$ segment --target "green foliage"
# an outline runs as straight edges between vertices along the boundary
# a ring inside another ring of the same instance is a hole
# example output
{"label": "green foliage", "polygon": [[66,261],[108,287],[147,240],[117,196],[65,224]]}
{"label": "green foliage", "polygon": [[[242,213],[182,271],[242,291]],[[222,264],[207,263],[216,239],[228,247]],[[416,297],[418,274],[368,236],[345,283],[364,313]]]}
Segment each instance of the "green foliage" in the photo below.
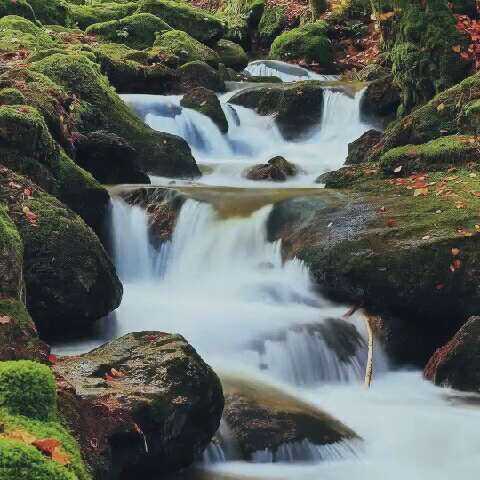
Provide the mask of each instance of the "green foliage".
{"label": "green foliage", "polygon": [[141,49],[149,48],[153,45],[157,33],[172,29],[164,21],[154,15],[147,13],[141,13],[129,16],[119,20],[114,20],[89,26],[86,30],[87,34],[95,35],[100,39],[104,41],[124,44],[132,48]]}
{"label": "green foliage", "polygon": [[0,362],[0,407],[7,409],[12,415],[23,415],[34,419],[45,420],[53,419],[56,411],[56,396],[55,381],[51,370],[46,366],[29,361],[18,361]]}
{"label": "green foliage", "polygon": [[332,46],[330,41],[326,34],[327,29],[327,25],[324,21],[319,21],[314,23],[305,25],[288,31],[277,37],[272,45],[270,53],[271,58],[283,60],[305,60],[308,62],[315,62],[323,66],[328,66],[333,60]]}
{"label": "green foliage", "polygon": [[214,67],[218,67],[219,59],[217,53],[205,45],[201,43],[184,31],[176,30],[170,30],[158,35],[153,48],[149,52],[150,58],[160,58],[167,64],[173,66],[179,66],[192,61],[202,61]]}
{"label": "green foliage", "polygon": [[272,43],[275,39],[282,31],[285,28],[287,21],[285,13],[285,8],[281,6],[270,6],[270,5],[265,8],[258,27],[258,37],[260,44],[264,47],[270,47]]}
{"label": "green foliage", "polygon": [[19,234],[15,226],[8,215],[8,211],[5,206],[0,204],[0,252],[10,251],[14,251],[21,261],[23,254],[23,244]]}

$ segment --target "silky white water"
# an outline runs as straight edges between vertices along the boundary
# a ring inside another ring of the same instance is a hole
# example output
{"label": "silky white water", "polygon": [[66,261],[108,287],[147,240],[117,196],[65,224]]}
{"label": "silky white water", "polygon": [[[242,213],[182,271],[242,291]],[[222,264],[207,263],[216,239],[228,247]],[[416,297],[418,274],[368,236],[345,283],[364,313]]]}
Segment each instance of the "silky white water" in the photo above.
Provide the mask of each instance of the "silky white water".
{"label": "silky white water", "polygon": [[[280,155],[300,167],[300,174],[283,183],[281,187],[316,187],[315,180],[322,173],[339,168],[344,163],[348,150],[348,143],[356,139],[372,126],[360,120],[360,103],[362,92],[348,94],[343,91],[332,88],[324,88],[324,106],[322,115],[303,139],[293,142],[286,141],[280,133],[273,117],[257,115],[254,110],[227,103],[232,94],[231,92],[219,97],[228,121],[229,131],[224,135],[209,118],[191,109],[180,107],[181,96],[125,95],[123,97],[153,129],[177,135],[186,140],[192,148],[192,152],[204,174],[196,183],[206,185],[249,187],[272,187],[272,182],[264,181],[253,181],[245,178],[245,171],[253,165],[266,162],[274,156]],[[152,184],[171,184],[171,179],[152,177]]]}
{"label": "silky white water", "polygon": [[[112,239],[116,266],[125,288],[122,304],[108,322],[109,330],[101,330],[86,340],[56,347],[57,353],[79,353],[130,331],[159,330],[183,334],[219,374],[235,375],[261,385],[271,385],[302,401],[318,406],[342,421],[364,439],[359,445],[342,444],[320,447],[305,442],[283,445],[277,452],[261,451],[254,454],[252,462],[243,462],[225,424],[219,433],[223,441],[210,445],[205,454],[205,462],[196,467],[202,478],[218,479],[218,473],[234,479],[343,480],[475,480],[480,470],[480,410],[467,404],[460,393],[438,388],[423,380],[419,372],[392,372],[379,346],[375,344],[373,386],[367,391],[363,386],[366,356],[364,324],[359,314],[347,320],[356,328],[357,336],[352,335],[353,353],[345,360],[339,347],[328,342],[340,326],[331,320],[341,318],[349,306],[332,304],[321,297],[315,290],[305,265],[298,260],[282,261],[280,243],[268,243],[266,226],[272,206],[264,206],[246,217],[224,218],[211,205],[188,199],[180,210],[171,241],[155,250],[150,243],[149,219],[144,210],[126,204],[118,197],[112,200]],[[235,187],[259,187],[243,177],[244,168],[279,154],[300,165],[305,173],[281,186],[313,186],[316,175],[343,165],[348,144],[370,127],[361,122],[359,111],[360,92],[353,97],[327,88],[323,116],[307,138],[296,143],[284,141],[270,117],[260,117],[250,110],[227,105],[228,94],[220,98],[230,126],[229,135],[222,135],[210,120],[194,111],[180,107],[180,97],[132,95],[124,97],[153,128],[179,135],[187,140],[205,173],[197,183]],[[259,75],[283,75],[286,82],[303,79],[303,72],[283,66],[261,62],[248,67],[251,74]],[[152,178],[159,183],[172,180]]]}

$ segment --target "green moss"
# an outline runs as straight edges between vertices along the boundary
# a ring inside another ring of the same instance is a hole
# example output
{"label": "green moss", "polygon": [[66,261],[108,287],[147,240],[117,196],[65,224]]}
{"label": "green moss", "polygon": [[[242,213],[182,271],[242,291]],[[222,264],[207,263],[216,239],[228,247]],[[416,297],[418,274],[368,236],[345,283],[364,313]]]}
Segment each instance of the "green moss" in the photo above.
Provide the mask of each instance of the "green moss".
{"label": "green moss", "polygon": [[383,154],[380,160],[382,166],[387,173],[392,173],[398,167],[402,166],[402,173],[410,173],[414,171],[428,171],[445,169],[451,166],[456,166],[470,162],[478,162],[480,159],[480,143],[478,137],[468,136],[449,136],[436,139],[421,145],[408,145],[395,148]]}
{"label": "green moss", "polygon": [[323,66],[329,66],[333,59],[332,47],[331,42],[326,34],[327,24],[321,20],[312,24],[307,24],[284,33],[275,39],[272,45],[270,53],[271,58],[283,60],[305,60],[308,62],[315,62]]}
{"label": "green moss", "polygon": [[0,204],[0,251],[3,252],[7,250],[14,251],[17,257],[21,260],[23,256],[23,244],[19,234],[15,226],[8,216],[8,211],[6,207]]}
{"label": "green moss", "polygon": [[194,38],[203,43],[208,44],[212,44],[218,40],[223,36],[224,30],[223,26],[220,20],[213,15],[204,10],[193,7],[187,3],[179,1],[167,0],[142,0],[139,2],[138,13],[144,12],[153,14],[160,18],[173,28],[186,32]]}
{"label": "green moss", "polygon": [[95,35],[103,41],[121,43],[136,49],[145,49],[151,47],[155,40],[156,34],[170,29],[170,27],[162,20],[154,15],[147,13],[141,13],[129,16],[119,20],[114,20],[89,26],[86,30],[87,34]]}
{"label": "green moss", "polygon": [[25,98],[19,90],[15,88],[4,88],[0,90],[0,105],[21,105],[25,103]]}
{"label": "green moss", "polygon": [[0,18],[9,15],[16,15],[32,20],[36,20],[35,13],[32,8],[29,2],[25,0],[16,0],[14,3],[10,0],[0,0]]}
{"label": "green moss", "polygon": [[66,3],[61,0],[28,0],[35,13],[37,20],[45,24],[52,24],[65,25],[70,23],[69,11]]}
{"label": "green moss", "polygon": [[50,420],[54,418],[56,413],[56,390],[54,377],[50,369],[46,366],[34,362],[23,360],[25,361],[18,361],[0,362],[0,407],[4,408],[13,415],[22,415],[41,420]]}
{"label": "green moss", "polygon": [[138,6],[136,2],[127,2],[123,3],[119,2],[105,2],[94,0],[85,5],[83,4],[79,5],[71,3],[69,6],[70,14],[74,22],[82,29],[84,29],[91,25],[112,20],[119,20],[133,14]]}
{"label": "green moss", "polygon": [[243,70],[248,64],[249,59],[246,53],[243,48],[239,45],[235,43],[228,40],[222,39],[216,44],[215,50],[220,58],[220,62],[224,64],[226,67],[235,69],[236,70]]}
{"label": "green moss", "polygon": [[153,47],[149,52],[150,59],[162,59],[167,65],[174,66],[179,66],[192,61],[202,61],[214,67],[218,67],[219,59],[217,53],[205,45],[201,43],[184,31],[176,30],[170,30],[158,35]]}
{"label": "green moss", "polygon": [[287,20],[284,7],[280,6],[270,6],[270,5],[265,8],[258,27],[258,38],[261,45],[269,48],[277,36],[280,34],[287,24]]}

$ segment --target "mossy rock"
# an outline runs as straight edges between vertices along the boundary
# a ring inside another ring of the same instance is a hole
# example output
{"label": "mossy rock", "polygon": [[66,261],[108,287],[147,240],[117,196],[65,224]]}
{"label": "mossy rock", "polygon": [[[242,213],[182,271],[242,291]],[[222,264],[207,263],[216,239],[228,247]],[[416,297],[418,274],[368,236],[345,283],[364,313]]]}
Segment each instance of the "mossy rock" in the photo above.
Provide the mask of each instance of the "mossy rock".
{"label": "mossy rock", "polygon": [[108,78],[110,83],[120,93],[165,94],[177,90],[179,80],[174,70],[161,63],[148,64],[148,53],[144,51],[135,50],[121,44],[101,44],[94,47],[93,51],[101,68],[101,70]]}
{"label": "mossy rock", "polygon": [[304,60],[309,63],[317,63],[323,67],[327,67],[331,65],[333,60],[333,54],[331,42],[327,35],[327,25],[324,21],[319,21],[314,23],[295,28],[277,37],[273,43],[270,52],[270,57],[274,59],[294,61],[295,60]]}
{"label": "mossy rock", "polygon": [[204,87],[215,92],[222,92],[226,91],[225,83],[217,71],[209,65],[201,61],[193,61],[185,64],[178,68],[177,71],[183,91],[188,91],[193,88],[200,87]]}
{"label": "mossy rock", "polygon": [[192,6],[186,3],[180,1],[166,0],[140,0],[137,13],[150,13],[155,15],[163,20],[174,29],[181,30],[187,33],[199,41],[208,45],[212,45],[222,37],[224,33],[224,28],[220,20],[213,15],[206,11]]}
{"label": "mossy rock", "polygon": [[480,160],[480,137],[470,136],[455,135],[453,136],[442,137],[420,145],[408,145],[391,149],[381,156],[380,161],[381,165],[386,173],[392,175],[398,168],[402,174],[409,174],[416,172],[443,170],[472,162],[477,164]]}
{"label": "mossy rock", "polygon": [[0,105],[23,105],[25,102],[25,98],[21,91],[15,88],[4,88],[0,90]]}
{"label": "mossy rock", "polygon": [[10,0],[0,0],[0,17],[2,17],[10,15],[14,15],[26,18],[33,21],[36,20],[35,13],[29,2],[26,0],[16,0],[14,3]]}
{"label": "mossy rock", "polygon": [[156,39],[153,47],[149,52],[149,60],[154,63],[158,59],[172,67],[177,67],[193,61],[201,61],[206,63],[215,68],[219,65],[219,56],[215,51],[198,41],[187,33],[179,30],[171,30],[159,34]]}
{"label": "mossy rock", "polygon": [[228,122],[219,100],[215,93],[203,87],[198,87],[185,94],[181,101],[181,106],[193,109],[206,116],[209,117],[222,133],[228,133]]}
{"label": "mossy rock", "polygon": [[54,418],[56,413],[56,398],[55,381],[52,373],[49,367],[31,361],[24,360],[20,361],[12,361],[0,362],[0,408],[5,409],[12,414],[25,416],[39,420],[50,420]]}
{"label": "mossy rock", "polygon": [[261,46],[265,48],[270,48],[270,47],[277,36],[286,28],[287,22],[287,18],[285,12],[285,8],[282,6],[276,6],[268,5],[264,10],[258,26],[258,40]]}
{"label": "mossy rock", "polygon": [[0,200],[8,204],[8,214],[17,227],[24,244],[23,274],[26,286],[26,305],[37,326],[45,333],[70,331],[75,327],[84,328],[113,310],[119,305],[122,295],[122,288],[112,263],[97,237],[79,216],[55,198],[47,194],[31,182],[5,169],[0,178]]}
{"label": "mossy rock", "polygon": [[235,70],[240,71],[244,69],[248,65],[249,61],[248,56],[242,46],[229,40],[223,39],[216,43],[218,44],[214,48],[220,59],[220,62],[228,68],[232,68]]}
{"label": "mossy rock", "polygon": [[61,0],[28,0],[28,2],[33,9],[37,20],[47,25],[68,25],[71,21],[69,10],[67,3]]}
{"label": "mossy rock", "polygon": [[23,260],[23,244],[18,231],[8,215],[8,210],[6,205],[0,204],[0,292],[7,297],[20,298],[23,287],[23,276],[22,272]]}
{"label": "mossy rock", "polygon": [[98,66],[83,56],[55,54],[33,64],[34,70],[47,76],[66,90],[70,95],[74,94],[81,102],[75,123],[76,129],[82,133],[87,133],[99,130],[107,130],[127,140],[133,148],[137,149],[140,166],[145,170],[158,175],[188,177],[200,176],[199,170],[188,146],[183,140],[175,136],[156,132],[144,124],[141,120],[121,99],[110,85],[106,77],[100,74]]}
{"label": "mossy rock", "polygon": [[69,8],[72,19],[77,24],[79,28],[84,29],[93,24],[105,22],[112,20],[119,20],[133,14],[136,10],[138,6],[136,2],[105,2],[97,0],[87,2],[89,4],[76,4],[72,2],[69,4]]}
{"label": "mossy rock", "polygon": [[386,123],[396,117],[396,114],[401,102],[400,92],[398,88],[394,83],[392,75],[388,75],[372,81],[368,85],[361,99],[360,108],[362,117],[373,122],[381,122]]}
{"label": "mossy rock", "polygon": [[106,22],[94,24],[90,26],[86,29],[86,33],[90,35],[94,35],[102,41],[107,42],[121,43],[135,49],[145,49],[153,46],[157,33],[166,31],[172,28],[163,21],[154,15],[147,13],[139,13],[124,18],[120,20],[113,20]]}
{"label": "mossy rock", "polygon": [[285,139],[292,140],[307,135],[311,129],[320,121],[323,109],[323,85],[316,81],[304,81],[291,84],[262,86],[247,88],[237,93],[230,98],[229,102],[243,107],[255,109],[259,115],[275,115],[275,121]]}

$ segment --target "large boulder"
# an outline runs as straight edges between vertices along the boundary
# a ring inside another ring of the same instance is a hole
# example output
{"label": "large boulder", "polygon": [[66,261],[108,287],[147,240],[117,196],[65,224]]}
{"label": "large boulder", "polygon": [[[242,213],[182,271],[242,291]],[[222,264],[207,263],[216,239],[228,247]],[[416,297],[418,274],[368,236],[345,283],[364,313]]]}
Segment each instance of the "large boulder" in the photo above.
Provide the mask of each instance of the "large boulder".
{"label": "large boulder", "polygon": [[139,183],[150,183],[150,179],[138,166],[137,152],[127,141],[115,134],[105,131],[92,132],[80,137],[76,143],[76,153],[75,160],[81,167],[88,171],[100,182],[104,184]]}
{"label": "large boulder", "polygon": [[459,390],[480,393],[480,317],[474,316],[469,319],[459,330],[449,343],[438,349],[431,358],[425,369],[424,374],[426,378],[434,382],[436,385],[453,388]]}
{"label": "large boulder", "polygon": [[247,67],[249,60],[248,56],[242,46],[229,40],[223,39],[218,41],[214,49],[217,53],[219,57],[221,63],[225,65],[225,67],[240,71]]}
{"label": "large boulder", "polygon": [[288,162],[284,157],[278,156],[271,159],[265,164],[261,164],[255,165],[247,170],[245,175],[247,179],[252,180],[286,181],[290,177],[294,176],[298,173],[298,169],[293,163]]}
{"label": "large boulder", "polygon": [[[322,446],[336,444],[343,441],[349,441],[360,438],[352,430],[328,414],[313,406],[303,402],[276,388],[265,384],[234,377],[222,376],[222,381],[225,397],[225,406],[223,418],[239,448],[243,460],[250,460],[255,459],[255,454],[262,454],[269,453],[273,461],[287,460],[286,456],[282,456],[282,451],[290,445],[308,442],[312,445],[312,449]],[[301,461],[315,460],[315,458],[303,458],[299,457],[294,460]]]}
{"label": "large boulder", "polygon": [[192,6],[185,2],[170,0],[140,0],[137,12],[140,13],[144,12],[153,14],[160,18],[173,28],[187,32],[193,37],[203,43],[208,45],[212,45],[223,36],[224,28],[220,20],[213,15],[206,11]]}
{"label": "large boulder", "polygon": [[284,137],[289,141],[306,135],[321,119],[323,108],[323,85],[316,81],[304,81],[291,84],[252,87],[240,91],[232,96],[229,101],[230,103],[253,109],[260,115],[275,115],[275,121]]}
{"label": "large boulder", "polygon": [[75,95],[81,103],[74,123],[80,133],[87,133],[99,130],[108,130],[122,137],[129,142],[131,146],[137,150],[140,166],[149,173],[166,176],[193,177],[201,175],[187,143],[177,136],[156,132],[147,126],[135,115],[110,86],[106,78],[100,74],[96,65],[84,56],[80,55],[55,54],[34,63],[33,69],[45,75],[58,84],[63,86],[71,95]]}
{"label": "large boulder", "polygon": [[345,162],[347,165],[363,163],[367,161],[370,155],[372,148],[380,142],[383,136],[382,132],[373,129],[369,130],[356,140],[348,144],[348,155]]}
{"label": "large boulder", "polygon": [[191,90],[184,95],[181,101],[181,106],[187,108],[193,109],[206,116],[209,117],[222,133],[228,133],[228,122],[219,100],[215,93],[203,87],[199,87]]}
{"label": "large boulder", "polygon": [[156,38],[156,34],[164,31],[171,30],[171,27],[162,20],[154,15],[147,13],[139,13],[117,20],[111,20],[107,22],[93,24],[84,31],[88,34],[93,35],[105,42],[120,43],[136,49],[145,49],[153,46]]}
{"label": "large boulder", "polygon": [[134,1],[128,1],[122,2],[99,0],[94,0],[87,3],[73,1],[68,3],[70,14],[73,20],[78,26],[79,28],[84,29],[93,24],[114,20],[119,20],[135,13],[138,7],[138,3]]}
{"label": "large boulder", "polygon": [[308,23],[303,26],[290,30],[278,36],[274,41],[271,47],[270,54],[271,58],[280,60],[297,61],[305,61],[309,63],[315,63],[324,68],[331,67],[333,60],[333,55],[332,44],[327,35],[328,25],[323,21],[318,21],[314,23]]}
{"label": "large boulder", "polygon": [[141,332],[127,335],[81,356],[61,359],[53,366],[59,383],[59,408],[79,440],[83,451],[96,478],[107,480],[121,478],[155,478],[189,465],[200,456],[219,426],[224,400],[220,381],[213,371],[199,356],[183,337],[159,332]]}
{"label": "large boulder", "polygon": [[8,213],[19,232],[24,244],[23,275],[26,287],[26,305],[36,324],[42,332],[47,333],[71,331],[75,327],[84,329],[119,306],[122,296],[122,286],[116,274],[114,266],[97,237],[81,218],[55,198],[49,195],[31,182],[3,167],[0,173],[0,201],[8,204]]}
{"label": "large boulder", "polygon": [[176,71],[180,78],[180,82],[182,91],[187,92],[196,87],[203,87],[216,92],[225,92],[226,90],[225,82],[220,76],[219,72],[205,62],[196,60],[189,62],[179,67]]}
{"label": "large boulder", "polygon": [[366,120],[381,122],[387,122],[395,118],[399,106],[401,101],[400,94],[400,90],[394,85],[392,75],[375,80],[369,83],[361,98],[360,109],[362,115]]}

